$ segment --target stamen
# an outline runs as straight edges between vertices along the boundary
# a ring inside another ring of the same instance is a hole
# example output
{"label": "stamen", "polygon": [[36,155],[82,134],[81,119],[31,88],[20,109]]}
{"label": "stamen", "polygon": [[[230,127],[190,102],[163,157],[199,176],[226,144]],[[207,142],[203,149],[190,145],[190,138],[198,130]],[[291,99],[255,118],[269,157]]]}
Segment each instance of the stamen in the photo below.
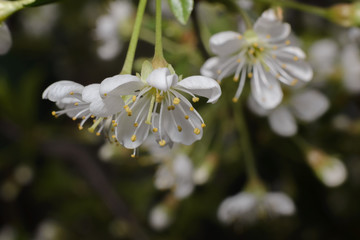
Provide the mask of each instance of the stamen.
{"label": "stamen", "polygon": [[158,132],[158,128],[153,128],[152,132],[153,131],[154,132]]}
{"label": "stamen", "polygon": [[194,131],[195,134],[198,135],[201,133],[201,132],[199,128],[195,128]]}
{"label": "stamen", "polygon": [[104,93],[105,98],[107,95],[107,93]]}
{"label": "stamen", "polygon": [[286,45],[290,45],[291,43],[290,39],[289,41],[288,39],[285,43]]}
{"label": "stamen", "polygon": [[116,139],[116,135],[112,135],[112,138],[115,139]]}
{"label": "stamen", "polygon": [[300,59],[296,56],[294,56],[293,60],[296,61],[298,61]]}
{"label": "stamen", "polygon": [[204,124],[203,122],[201,125],[202,128],[205,128],[206,126],[205,122]]}
{"label": "stamen", "polygon": [[95,118],[95,116],[93,115],[90,116],[91,118]]}
{"label": "stamen", "polygon": [[238,64],[239,63],[241,62],[241,59],[238,59],[236,60]]}
{"label": "stamen", "polygon": [[100,136],[101,134],[102,133],[98,132],[97,131],[96,136]]}
{"label": "stamen", "polygon": [[55,116],[56,116],[56,112],[54,111],[52,111],[52,115]]}
{"label": "stamen", "polygon": [[75,117],[73,117],[72,120],[74,121],[78,118]]}
{"label": "stamen", "polygon": [[72,91],[68,94],[73,95],[74,95],[74,91],[73,93]]}
{"label": "stamen", "polygon": [[298,81],[298,79],[294,79],[291,83],[292,86],[296,85]]}
{"label": "stamen", "polygon": [[80,104],[77,102],[73,104],[76,106],[78,106]]}
{"label": "stamen", "polygon": [[247,78],[252,78],[253,76],[253,75],[250,71],[247,76],[249,77]]}
{"label": "stamen", "polygon": [[239,99],[234,97],[232,100],[235,104],[238,100]]}
{"label": "stamen", "polygon": [[266,38],[269,39],[271,38],[271,35],[267,34],[269,35],[266,35]]}
{"label": "stamen", "polygon": [[135,122],[134,125],[134,127],[138,127],[138,123]]}
{"label": "stamen", "polygon": [[[94,118],[94,124],[87,130],[92,133],[93,133],[97,126],[102,122],[103,118],[100,118],[96,120]],[[100,133],[99,134],[100,136]]]}
{"label": "stamen", "polygon": [[165,147],[166,141],[164,140],[160,140],[159,143],[159,145],[163,147],[164,145]]}
{"label": "stamen", "polygon": [[150,104],[147,117],[145,123],[150,125],[151,124],[153,108],[154,108],[155,101],[159,103],[160,102],[161,102],[164,97],[162,95],[161,97],[161,101],[160,98],[159,100],[160,96],[157,92],[155,97],[154,93],[151,98]]}
{"label": "stamen", "polygon": [[137,98],[135,95],[133,96],[132,97],[132,101],[135,102]]}
{"label": "stamen", "polygon": [[136,140],[136,135],[132,135],[131,140],[133,142],[137,141]]}
{"label": "stamen", "polygon": [[168,111],[175,110],[175,106],[171,105],[167,107]]}
{"label": "stamen", "polygon": [[189,108],[190,111],[194,111],[194,108],[192,107]]}
{"label": "stamen", "polygon": [[173,104],[177,105],[178,104],[180,103],[180,99],[176,97],[173,99]]}
{"label": "stamen", "polygon": [[81,126],[78,126],[79,131],[80,130],[83,130],[83,126],[79,125]]}
{"label": "stamen", "polygon": [[189,118],[189,116],[187,115],[185,115],[185,119],[188,120]]}
{"label": "stamen", "polygon": [[199,98],[197,97],[193,97],[192,100],[194,103],[195,103],[199,101]]}
{"label": "stamen", "polygon": [[163,96],[158,93],[156,93],[156,102],[161,103],[164,98],[164,96]]}
{"label": "stamen", "polygon": [[286,64],[282,64],[281,67],[285,69],[286,68]]}
{"label": "stamen", "polygon": [[238,38],[240,40],[242,40],[243,36],[241,35],[239,35]]}
{"label": "stamen", "polygon": [[253,42],[253,45],[256,49],[258,47],[258,43],[256,41],[254,44]]}
{"label": "stamen", "polygon": [[179,132],[183,131],[182,130],[182,127],[178,125],[177,127]]}
{"label": "stamen", "polygon": [[83,121],[86,117],[84,116],[82,117]]}

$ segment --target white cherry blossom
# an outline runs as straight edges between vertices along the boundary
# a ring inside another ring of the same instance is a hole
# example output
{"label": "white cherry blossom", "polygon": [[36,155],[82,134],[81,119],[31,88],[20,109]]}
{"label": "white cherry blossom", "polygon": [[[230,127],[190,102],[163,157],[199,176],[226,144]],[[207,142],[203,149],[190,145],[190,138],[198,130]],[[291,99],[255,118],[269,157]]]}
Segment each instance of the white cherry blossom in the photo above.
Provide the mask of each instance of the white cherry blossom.
{"label": "white cherry blossom", "polygon": [[[201,116],[183,94],[190,94],[194,103],[200,100],[195,95],[203,96],[209,98],[208,103],[215,103],[221,94],[221,90],[217,82],[211,78],[200,76],[194,76],[179,80],[178,76],[167,68],[158,68],[154,70],[143,67],[141,78],[129,75],[120,75],[106,79],[101,83],[100,90],[101,97],[105,100],[107,105],[118,106],[116,97],[125,96],[125,105],[123,110],[118,115],[115,122],[117,126],[115,129],[115,134],[118,141],[127,148],[135,149],[141,145],[147,137],[150,131],[156,134],[159,146],[164,146],[170,141],[190,145],[195,141],[201,139],[205,124]],[[95,107],[91,111],[96,115],[102,110],[102,107]],[[115,98],[107,101],[109,97]]]}
{"label": "white cherry blossom", "polygon": [[0,22],[0,55],[3,55],[7,53],[11,47],[12,43],[11,33],[10,32],[7,26],[3,21],[1,24]]}
{"label": "white cherry blossom", "polygon": [[288,101],[285,101],[277,107],[273,109],[265,109],[260,105],[251,97],[249,98],[248,103],[249,108],[256,114],[260,116],[267,116],[271,129],[276,133],[281,136],[288,137],[295,135],[297,132],[297,128],[296,119],[306,122],[310,122],[314,121],[324,114],[329,107],[329,101],[325,95],[318,91],[311,89],[307,89],[309,90],[304,90],[294,93],[290,96]]}
{"label": "white cherry blossom", "polygon": [[298,47],[292,45],[289,39],[291,31],[290,25],[282,22],[277,19],[273,10],[267,10],[255,23],[253,29],[249,29],[242,34],[230,31],[221,32],[214,35],[210,38],[210,47],[213,53],[218,55],[207,60],[201,68],[202,75],[211,77],[216,79],[220,82],[224,78],[234,74],[233,80],[239,83],[233,102],[236,102],[240,96],[245,84],[246,79],[250,79],[251,91],[254,98],[263,108],[270,109],[275,107],[281,102],[283,95],[280,85],[280,82],[290,85],[295,85],[298,81],[307,82],[311,80],[313,75],[311,67],[305,60],[305,53]]}
{"label": "white cherry blossom", "polygon": [[268,217],[289,216],[295,213],[295,206],[293,202],[286,194],[279,192],[274,192],[254,193],[249,191],[245,191],[237,194],[233,196],[226,198],[221,204],[218,210],[218,217],[220,221],[226,224],[235,223],[250,224],[256,221],[256,220]]}

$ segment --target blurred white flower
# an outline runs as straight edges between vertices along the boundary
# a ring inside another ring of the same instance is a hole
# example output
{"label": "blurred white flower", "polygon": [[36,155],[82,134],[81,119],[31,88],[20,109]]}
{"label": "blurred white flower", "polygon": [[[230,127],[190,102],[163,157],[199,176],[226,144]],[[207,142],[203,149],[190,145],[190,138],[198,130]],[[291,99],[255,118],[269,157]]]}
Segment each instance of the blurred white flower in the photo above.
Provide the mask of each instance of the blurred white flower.
{"label": "blurred white flower", "polygon": [[251,0],[237,0],[237,3],[240,8],[247,10],[251,9],[253,5],[253,1]]}
{"label": "blurred white flower", "polygon": [[128,1],[122,0],[124,1],[113,1],[109,3],[108,9],[108,13],[99,17],[96,22],[96,27],[94,32],[95,38],[99,41],[99,45],[97,51],[99,57],[104,60],[110,60],[117,56],[117,55],[121,50],[123,45],[123,41],[121,35],[120,30],[125,27],[134,11],[132,4]]}
{"label": "blurred white flower", "polygon": [[18,184],[23,185],[29,184],[32,181],[33,177],[33,173],[34,175],[32,168],[26,165],[21,165],[17,167],[14,172],[14,178]]}
{"label": "blurred white flower", "polygon": [[[201,139],[205,124],[200,115],[182,93],[186,93],[192,96],[192,100],[196,102],[200,100],[195,95],[207,97],[209,103],[215,103],[221,94],[221,90],[217,82],[210,78],[199,76],[192,76],[179,81],[179,77],[174,73],[170,73],[169,68],[162,68],[152,69],[152,65],[149,63],[151,67],[147,69],[147,73],[142,73],[141,78],[129,75],[118,75],[104,80],[101,84],[100,89],[100,94],[108,107],[119,106],[119,102],[114,99],[107,100],[106,98],[126,96],[124,110],[120,112],[112,112],[113,115],[119,113],[114,124],[118,124],[115,130],[116,138],[122,145],[135,151],[145,140],[148,136],[150,129],[156,135],[160,146],[164,146],[168,143],[167,138],[172,142],[178,142],[186,145],[190,145],[195,141]],[[99,111],[103,111],[103,107],[99,105],[91,110],[97,116]]]}
{"label": "blurred white flower", "polygon": [[34,8],[30,8],[25,11],[23,11],[21,16],[22,24],[27,34],[36,37],[42,37],[46,35],[50,34],[59,16],[59,10],[58,5],[54,4],[49,4],[51,5],[47,5],[40,7]]}
{"label": "blurred white flower", "polygon": [[177,154],[174,159],[170,159],[165,161],[160,164],[155,175],[155,187],[161,190],[167,189],[171,189],[174,195],[177,199],[181,199],[185,198],[191,194],[194,188],[193,177],[193,165],[191,160],[186,155],[182,154]]}
{"label": "blurred white flower", "polygon": [[160,231],[166,228],[170,225],[173,220],[171,214],[171,209],[167,207],[167,206],[163,204],[159,204],[152,209],[149,215],[149,222],[151,227],[156,230]]}
{"label": "blurred white flower", "polygon": [[278,193],[274,192],[254,193],[245,191],[241,192],[234,196],[226,198],[221,204],[218,210],[218,217],[220,221],[226,224],[234,223],[236,222],[246,224],[250,224],[256,221],[256,220],[268,217],[289,216],[295,214],[295,206],[293,202],[286,194],[279,192]]}
{"label": "blurred white flower", "polygon": [[6,225],[2,227],[0,231],[0,240],[15,240],[16,238],[16,234],[13,228],[13,227]]}
{"label": "blurred white flower", "polygon": [[281,136],[287,137],[295,135],[297,132],[297,126],[295,118],[305,122],[310,122],[314,121],[324,114],[329,107],[329,101],[325,95],[318,91],[311,89],[307,89],[294,93],[289,97],[289,101],[282,104],[276,108],[269,110],[263,108],[251,97],[249,98],[248,103],[249,108],[255,113],[260,116],[267,116],[271,129],[276,133]]}
{"label": "blurred white flower", "polygon": [[331,187],[335,187],[340,185],[346,180],[347,176],[347,170],[345,166],[342,161],[335,157],[330,156],[323,152],[318,150],[311,150],[308,154],[307,159],[309,164],[312,168],[317,176],[326,186]]}
{"label": "blurred white flower", "polygon": [[246,30],[242,36],[240,33],[230,31],[222,32],[216,34],[210,38],[210,49],[218,56],[208,59],[201,68],[202,75],[208,76],[216,79],[220,82],[222,79],[235,73],[234,82],[240,82],[233,100],[235,103],[240,96],[247,78],[250,79],[251,89],[252,95],[259,105],[266,109],[270,109],[275,107],[281,102],[283,95],[280,85],[280,81],[290,86],[294,85],[299,81],[307,82],[311,80],[313,75],[312,69],[308,63],[304,61],[306,55],[300,48],[293,46],[288,38],[291,32],[290,25],[282,22],[278,20],[273,10],[268,10],[255,22],[253,29]]}
{"label": "blurred white flower", "polygon": [[336,64],[338,60],[339,50],[338,44],[334,40],[329,38],[330,39],[322,39],[317,41],[313,43],[309,49],[309,61],[312,65],[315,70],[316,74],[316,79],[320,81],[325,80],[330,76],[335,73],[336,69]]}
{"label": "blurred white flower", "polygon": [[202,163],[195,169],[194,173],[193,180],[195,184],[200,185],[205,184],[209,179],[213,173],[217,166],[218,162],[218,158],[216,154],[208,154]]}
{"label": "blurred white flower", "polygon": [[34,239],[35,240],[53,240],[60,239],[59,237],[61,229],[60,227],[55,221],[51,220],[43,220],[39,225],[36,231],[36,233]]}
{"label": "blurred white flower", "polygon": [[360,91],[360,67],[359,69],[360,61],[360,53],[358,45],[356,43],[352,43],[345,46],[343,50],[342,49],[341,59],[344,75],[344,88],[351,93],[356,93]]}
{"label": "blurred white flower", "polygon": [[10,32],[7,26],[3,21],[1,24],[0,22],[0,55],[3,55],[7,53],[11,47],[12,43],[11,33]]}

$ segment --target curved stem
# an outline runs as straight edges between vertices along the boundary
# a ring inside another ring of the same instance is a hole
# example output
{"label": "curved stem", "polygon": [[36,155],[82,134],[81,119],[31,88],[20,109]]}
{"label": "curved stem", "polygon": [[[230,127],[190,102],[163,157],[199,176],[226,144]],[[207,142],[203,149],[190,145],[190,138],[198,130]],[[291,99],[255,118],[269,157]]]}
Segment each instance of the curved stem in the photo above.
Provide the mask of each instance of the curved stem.
{"label": "curved stem", "polygon": [[284,7],[292,8],[303,11],[311,13],[324,17],[326,17],[327,13],[327,10],[324,8],[314,6],[297,2],[293,1],[285,0],[276,0],[278,1],[270,0],[255,0],[253,1],[263,2],[267,3]]}
{"label": "curved stem", "polygon": [[131,74],[131,72],[134,60],[137,45],[143,17],[147,0],[140,0],[137,11],[137,13],[133,31],[130,42],[125,61],[122,70],[120,74]]}
{"label": "curved stem", "polygon": [[244,116],[243,110],[243,106],[239,100],[239,107],[236,112],[235,110],[234,113],[235,123],[240,135],[240,139],[242,147],[242,150],[244,154],[244,161],[247,173],[249,176],[249,180],[252,181],[256,181],[259,179],[255,164],[255,160],[252,149],[251,142],[249,135],[248,130]]}
{"label": "curved stem", "polygon": [[163,55],[162,36],[162,13],[161,0],[156,0],[156,27],[155,51],[153,61],[152,61],[154,69],[155,68],[166,67],[167,65],[167,63]]}

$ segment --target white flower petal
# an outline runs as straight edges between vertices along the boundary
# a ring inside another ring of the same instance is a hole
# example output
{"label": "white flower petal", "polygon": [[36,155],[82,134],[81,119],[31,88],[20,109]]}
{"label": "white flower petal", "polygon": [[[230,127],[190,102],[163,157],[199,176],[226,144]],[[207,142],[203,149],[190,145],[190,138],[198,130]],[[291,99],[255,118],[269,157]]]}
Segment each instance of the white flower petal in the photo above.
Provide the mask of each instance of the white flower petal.
{"label": "white flower petal", "polygon": [[[132,110],[132,115],[128,116],[127,112],[123,111],[119,116],[116,121],[118,125],[116,128],[116,136],[119,142],[125,147],[130,149],[134,149],[140,146],[144,141],[148,135],[151,125],[145,123],[148,112],[150,101],[147,96],[145,96],[138,100]],[[137,123],[138,125],[137,127],[133,124]],[[137,117],[139,119],[136,121]]]}
{"label": "white flower petal", "polygon": [[208,103],[215,103],[221,95],[221,89],[218,83],[214,80],[210,78],[201,76],[193,76],[186,78],[179,82],[174,88],[180,90],[181,90],[181,88],[185,89],[194,94],[208,98]]}
{"label": "white flower petal", "polygon": [[360,68],[358,67],[360,64],[359,49],[357,45],[355,44],[351,44],[346,46],[342,52],[341,58],[342,62],[342,65],[344,69],[344,85],[347,90],[351,93],[355,93],[360,92]]}
{"label": "white flower petal", "polygon": [[286,137],[293,136],[297,131],[297,125],[294,118],[288,109],[284,107],[280,107],[275,109],[271,114],[270,112],[269,118],[268,118],[270,126],[273,131],[279,135]]}
{"label": "white flower petal", "polygon": [[[194,142],[201,139],[203,134],[203,130],[201,126],[202,123],[198,116],[193,112],[195,111],[190,111],[190,103],[184,98],[182,98],[180,104],[176,105],[174,110],[168,110],[167,107],[173,103],[169,103],[165,106],[163,114],[164,114],[163,121],[164,127],[168,135],[173,142],[181,143],[185,145],[190,145]],[[200,131],[198,135],[194,133],[195,127]],[[188,119],[184,118],[188,115]],[[179,131],[179,127],[181,127],[181,131]]]}
{"label": "white flower petal", "polygon": [[250,95],[248,99],[247,104],[248,107],[251,111],[259,116],[267,116],[271,110],[265,109],[260,105],[257,102],[254,98]]}
{"label": "white flower petal", "polygon": [[118,113],[122,111],[125,104],[124,103],[123,99],[119,96],[107,96],[106,98],[95,101],[90,104],[90,112],[94,115],[100,117],[106,117],[111,116]]}
{"label": "white flower petal", "polygon": [[269,212],[275,215],[291,215],[295,213],[295,206],[292,200],[286,194],[282,193],[267,193],[264,199],[264,202]]}
{"label": "white flower petal", "polygon": [[182,199],[190,195],[194,189],[194,185],[192,181],[193,173],[193,165],[191,159],[187,156],[183,154],[178,154],[174,160],[173,164],[173,168],[174,174],[176,177],[175,185],[176,183],[174,194],[178,199]]}
{"label": "white flower petal", "polygon": [[226,31],[215,34],[211,37],[209,41],[210,43],[210,48],[213,53],[220,56],[224,56],[229,55],[236,52],[240,49],[243,44],[243,40],[240,39],[241,34],[231,31]]}
{"label": "white flower petal", "polygon": [[151,86],[163,91],[166,91],[175,84],[176,84],[177,80],[177,76],[175,75],[171,75],[171,74],[168,68],[159,68],[154,70],[149,74],[149,75],[146,81]]}
{"label": "white flower petal", "polygon": [[167,162],[165,162],[159,166],[155,174],[155,178],[154,183],[155,187],[160,190],[169,189],[175,184],[175,178],[171,171]]}
{"label": "white flower petal", "polygon": [[172,222],[172,218],[170,214],[169,213],[169,209],[162,205],[158,205],[151,210],[149,217],[149,222],[152,228],[159,231],[164,229],[168,227],[171,223]]}
{"label": "white flower petal", "polygon": [[44,99],[49,99],[49,100],[54,102],[59,101],[63,98],[67,97],[71,97],[72,96],[70,95],[81,94],[84,88],[85,87],[80,84],[72,81],[65,80],[61,80],[63,81],[59,81],[52,84],[43,92],[42,97]]}
{"label": "white flower petal", "polygon": [[128,74],[124,75],[118,75],[108,78],[104,79],[101,83],[100,90],[101,97],[103,97],[106,95],[112,95],[116,96],[123,95],[131,95],[135,94],[135,92],[142,88],[144,84],[142,82],[138,77],[131,75]]}
{"label": "white flower petal", "polygon": [[[280,85],[276,79],[268,72],[263,70],[262,67],[254,67],[253,77],[250,82],[252,95],[259,105],[266,109],[270,109],[274,108],[281,102],[283,95]],[[268,81],[268,85],[264,83]]]}
{"label": "white flower petal", "polygon": [[200,70],[200,73],[205,76],[208,77],[215,78],[218,76],[217,72],[217,68],[218,68],[222,61],[219,57],[212,57],[205,61],[205,62],[202,66]]}
{"label": "white flower petal", "polygon": [[91,84],[86,86],[85,86],[82,92],[82,97],[83,101],[90,103],[96,101],[101,100],[99,89],[100,89],[100,84]]}
{"label": "white flower petal", "polygon": [[[284,23],[278,20],[274,17],[270,17],[270,14],[264,14],[264,16],[262,16],[255,22],[254,26],[254,30],[258,35],[260,37],[269,42],[277,42],[285,40],[289,35],[291,31],[291,27],[288,23]],[[270,38],[267,37],[270,36]]]}
{"label": "white flower petal", "polygon": [[12,42],[11,34],[6,24],[4,23],[0,23],[0,55],[6,54],[9,50],[11,48]]}
{"label": "white flower petal", "polygon": [[313,77],[313,71],[309,63],[308,63],[301,59],[294,61],[293,57],[286,56],[278,56],[277,59],[281,66],[285,66],[284,69],[289,75],[293,77],[293,79],[289,79],[290,82],[295,79],[307,82],[311,80]]}
{"label": "white flower petal", "polygon": [[310,122],[315,120],[325,113],[329,107],[329,101],[326,96],[319,92],[315,90],[306,90],[291,97],[291,104],[294,115],[299,119],[305,121]]}
{"label": "white flower petal", "polygon": [[283,47],[276,50],[273,52],[278,56],[286,56],[292,59],[294,59],[294,57],[297,57],[299,59],[305,59],[306,55],[302,49],[298,47],[292,46],[286,46],[288,47]]}

